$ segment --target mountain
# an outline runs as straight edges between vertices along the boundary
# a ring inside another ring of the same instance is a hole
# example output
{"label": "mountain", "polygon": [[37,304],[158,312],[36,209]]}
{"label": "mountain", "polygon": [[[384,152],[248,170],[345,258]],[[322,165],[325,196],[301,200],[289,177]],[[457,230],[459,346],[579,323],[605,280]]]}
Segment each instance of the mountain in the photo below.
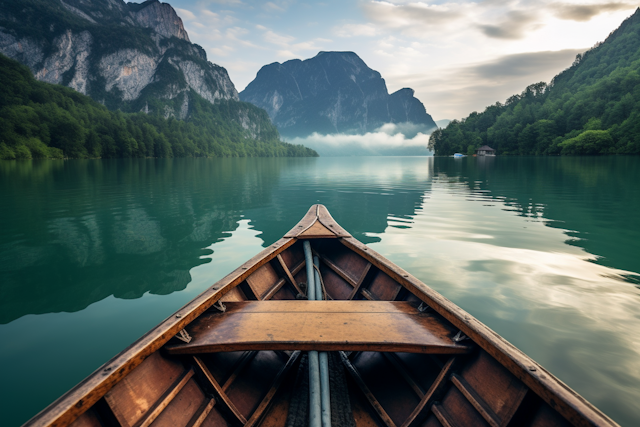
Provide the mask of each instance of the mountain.
{"label": "mountain", "polygon": [[454,120],[446,128],[435,131],[430,137],[429,148],[434,149],[437,155],[450,155],[456,152],[472,153],[479,147],[486,144],[497,150],[497,154],[526,155],[557,155],[640,154],[640,8],[602,42],[583,54],[579,54],[571,66],[556,76],[548,85],[543,82],[530,85],[521,94],[510,97],[505,104],[498,102],[481,113],[474,112],[462,121]]}
{"label": "mountain", "polygon": [[[172,133],[163,135],[172,150],[129,149],[130,144],[121,141],[123,149],[97,150],[90,148],[62,151],[64,157],[189,156],[223,156],[287,155],[290,151],[300,155],[318,155],[311,150],[292,148],[283,144],[277,131],[264,110],[239,100],[238,94],[225,69],[208,61],[203,48],[190,42],[181,20],[170,5],[153,0],[142,3],[125,3],[121,0],[4,0],[0,5],[0,52],[28,66],[37,79],[43,82],[64,85],[92,98],[110,109],[129,113],[144,112],[152,117],[157,132],[166,132],[169,125],[162,120],[173,118],[187,120],[190,124],[172,123]],[[23,135],[7,130],[5,144],[24,147]],[[16,108],[22,102],[35,102],[27,96],[22,96],[10,108]],[[54,96],[54,103],[61,100],[55,90],[46,88],[45,93]],[[112,138],[110,131],[93,129],[102,137]],[[78,139],[78,144],[86,146],[88,132]],[[93,125],[81,122],[81,127],[87,132]],[[70,112],[68,103],[56,105]],[[190,136],[188,140],[178,140],[175,135]],[[38,97],[36,104],[52,101]],[[77,98],[70,93],[64,92],[63,97]],[[39,158],[44,151],[29,154]],[[24,150],[16,156],[29,156]],[[3,157],[12,158],[11,151]],[[108,142],[107,146],[121,147]],[[83,99],[82,105],[90,105]]]}
{"label": "mountain", "polygon": [[[159,114],[127,113],[120,111],[111,111],[96,101],[69,88],[35,80],[29,68],[0,54],[0,160],[41,158],[138,157],[306,156],[318,155],[312,150],[280,141],[277,130],[271,123],[265,111],[249,104],[236,101],[222,101],[213,105],[195,93],[189,121],[166,118]],[[258,138],[249,138],[248,131],[232,118],[239,116],[243,109],[258,130]]]}
{"label": "mountain", "polygon": [[373,131],[387,123],[411,123],[423,126],[425,132],[437,126],[422,104],[414,95],[414,90],[407,88],[389,94],[384,80],[378,72],[371,69],[353,52],[321,52],[314,57],[306,60],[292,60],[281,63],[272,63],[261,68],[256,77],[240,94],[240,99],[265,109],[282,135],[289,137],[304,137],[316,132],[320,134],[334,134],[338,133],[359,134]]}
{"label": "mountain", "polygon": [[68,86],[104,104],[111,109],[119,108],[125,111],[161,112],[165,117],[174,116],[182,119],[187,118],[192,101],[191,90],[211,103],[221,100],[239,100],[237,92],[225,69],[209,62],[203,48],[190,42],[181,20],[170,5],[154,0],[149,0],[141,4],[125,3],[121,0],[6,0],[0,3],[0,52],[29,66],[38,80]]}

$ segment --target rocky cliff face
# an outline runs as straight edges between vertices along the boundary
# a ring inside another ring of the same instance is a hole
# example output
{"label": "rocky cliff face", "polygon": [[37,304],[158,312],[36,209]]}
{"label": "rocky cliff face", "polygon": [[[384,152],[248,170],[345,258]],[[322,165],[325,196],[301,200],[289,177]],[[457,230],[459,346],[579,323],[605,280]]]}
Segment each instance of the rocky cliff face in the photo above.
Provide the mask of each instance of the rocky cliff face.
{"label": "rocky cliff face", "polygon": [[115,0],[6,0],[0,3],[0,52],[29,66],[39,80],[68,86],[101,102],[111,108],[120,108],[126,111],[159,111],[166,116],[187,117],[194,92],[212,103],[221,100],[238,100],[238,94],[225,69],[209,62],[203,49],[191,43],[181,20],[170,5],[153,0],[138,4]]}
{"label": "rocky cliff face", "polygon": [[258,72],[257,76],[240,95],[240,99],[265,109],[281,134],[291,137],[303,137],[315,132],[323,134],[344,133],[364,133],[375,130],[385,123],[411,123],[424,126],[424,131],[437,127],[420,101],[414,97],[414,90],[406,88],[389,95],[385,82],[380,73],[371,69],[353,52],[320,52],[316,57],[302,61],[294,60],[266,65]]}

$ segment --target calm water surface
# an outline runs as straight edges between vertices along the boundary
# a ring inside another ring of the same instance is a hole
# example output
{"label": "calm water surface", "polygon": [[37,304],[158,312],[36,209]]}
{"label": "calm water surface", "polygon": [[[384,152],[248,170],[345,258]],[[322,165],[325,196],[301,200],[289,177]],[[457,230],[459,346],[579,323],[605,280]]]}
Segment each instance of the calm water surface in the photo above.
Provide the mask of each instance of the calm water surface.
{"label": "calm water surface", "polygon": [[356,237],[418,277],[509,340],[621,424],[640,425],[640,163],[639,157],[575,158],[418,158],[221,159],[123,160],[0,162],[0,394],[0,418],[7,427],[21,424],[174,311],[290,229],[313,203],[324,203],[337,221]]}

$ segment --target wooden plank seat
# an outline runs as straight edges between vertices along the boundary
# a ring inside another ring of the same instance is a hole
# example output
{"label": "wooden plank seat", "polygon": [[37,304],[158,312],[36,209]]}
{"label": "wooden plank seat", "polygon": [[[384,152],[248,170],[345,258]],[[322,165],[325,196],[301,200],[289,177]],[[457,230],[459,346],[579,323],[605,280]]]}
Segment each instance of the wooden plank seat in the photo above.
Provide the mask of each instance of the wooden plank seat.
{"label": "wooden plank seat", "polygon": [[226,302],[226,312],[211,310],[206,312],[188,326],[186,331],[193,337],[190,343],[170,343],[165,347],[170,354],[194,354],[226,351],[261,350],[375,351],[444,354],[457,354],[469,352],[471,347],[457,343],[452,339],[458,331],[436,316],[420,312],[413,303],[397,301],[321,301],[287,300],[283,301],[256,301]]}

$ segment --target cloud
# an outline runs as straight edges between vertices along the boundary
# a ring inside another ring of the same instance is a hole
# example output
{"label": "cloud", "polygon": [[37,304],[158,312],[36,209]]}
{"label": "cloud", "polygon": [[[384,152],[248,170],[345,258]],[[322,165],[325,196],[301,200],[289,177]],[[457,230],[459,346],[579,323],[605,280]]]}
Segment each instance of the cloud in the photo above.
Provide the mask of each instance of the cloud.
{"label": "cloud", "polygon": [[473,80],[499,79],[505,77],[513,77],[532,78],[542,73],[547,73],[551,70],[563,69],[569,67],[577,54],[582,53],[585,49],[567,49],[559,51],[532,52],[516,54],[506,55],[487,62],[467,67],[463,72],[468,73]]}
{"label": "cloud", "polygon": [[588,4],[565,4],[561,3],[551,5],[551,9],[554,11],[554,15],[560,19],[577,21],[582,22],[588,21],[599,14],[607,12],[613,12],[621,10],[635,9],[636,5],[632,3],[618,2],[608,2],[610,3]]}
{"label": "cloud", "polygon": [[[503,102],[512,95],[521,93],[528,85],[542,81],[548,82],[557,74],[570,66],[577,54],[585,49],[567,49],[565,50],[521,53],[501,56],[488,61],[463,65],[441,70],[433,77],[423,74],[409,74],[397,79],[397,84],[414,88],[418,98],[422,100],[429,111],[429,106],[438,106],[439,115],[433,119],[459,119],[474,111],[483,111],[486,107],[499,101]],[[456,93],[460,96],[451,96]]]}
{"label": "cloud", "polygon": [[[432,37],[434,33],[447,31],[452,34],[465,32],[470,29],[478,30],[487,37],[506,40],[523,39],[527,34],[545,26],[550,16],[565,20],[587,21],[603,13],[634,9],[638,6],[630,1],[579,4],[566,2],[517,0],[491,0],[476,2],[460,1],[456,2],[446,1],[436,4],[421,2],[395,3],[375,0],[363,3],[361,7],[365,16],[373,23],[389,30],[398,30],[403,34],[415,37]],[[338,31],[338,35],[349,34],[348,27]]]}
{"label": "cloud", "polygon": [[491,38],[508,39],[519,39],[524,38],[527,33],[541,27],[540,18],[537,13],[530,11],[512,11],[507,13],[502,21],[496,25],[477,25],[483,34]]}
{"label": "cloud", "polygon": [[370,24],[346,24],[339,27],[334,27],[332,31],[337,37],[341,37],[345,38],[362,36],[367,37],[372,37],[378,34],[378,31],[374,25]]}
{"label": "cloud", "polygon": [[398,29],[404,32],[412,35],[416,35],[429,33],[438,28],[441,28],[466,16],[463,10],[466,6],[453,3],[445,3],[437,5],[433,5],[421,2],[402,4],[397,4],[381,1],[371,1],[366,3],[362,4],[361,8],[368,19],[389,29]]}
{"label": "cloud", "polygon": [[[314,149],[322,156],[379,155],[428,155],[433,154],[426,149],[430,134],[415,131],[421,126],[408,123],[404,124],[393,124],[389,123],[382,126],[374,132],[369,132],[363,135],[338,134],[324,135],[316,133],[304,138],[297,137],[287,141],[294,144],[301,144]],[[402,132],[416,133],[408,137]]]}
{"label": "cloud", "polygon": [[192,12],[188,10],[179,8],[175,8],[176,11],[178,15],[183,21],[186,20],[195,20],[196,18],[195,14]]}
{"label": "cloud", "polygon": [[222,5],[233,6],[237,6],[245,4],[240,0],[207,0],[206,3],[213,3]]}
{"label": "cloud", "polygon": [[295,40],[295,37],[286,35],[280,35],[268,29],[264,34],[264,40],[270,43],[281,46],[289,46],[289,44]]}
{"label": "cloud", "polygon": [[285,9],[282,7],[272,2],[268,2],[263,5],[263,6],[267,11],[271,11],[284,12]]}

